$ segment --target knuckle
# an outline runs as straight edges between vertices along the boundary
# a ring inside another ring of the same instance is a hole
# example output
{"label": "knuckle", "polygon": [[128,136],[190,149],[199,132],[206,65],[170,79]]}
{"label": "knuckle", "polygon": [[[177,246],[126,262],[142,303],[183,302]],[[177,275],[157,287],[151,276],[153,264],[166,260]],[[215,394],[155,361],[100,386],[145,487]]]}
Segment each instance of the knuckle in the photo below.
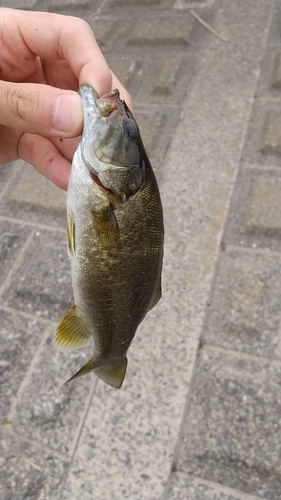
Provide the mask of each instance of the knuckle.
{"label": "knuckle", "polygon": [[39,97],[39,93],[32,93],[20,87],[16,86],[17,87],[11,87],[7,92],[7,101],[6,101],[9,112],[16,116],[19,120],[25,122],[25,124],[33,122],[38,113],[40,108]]}

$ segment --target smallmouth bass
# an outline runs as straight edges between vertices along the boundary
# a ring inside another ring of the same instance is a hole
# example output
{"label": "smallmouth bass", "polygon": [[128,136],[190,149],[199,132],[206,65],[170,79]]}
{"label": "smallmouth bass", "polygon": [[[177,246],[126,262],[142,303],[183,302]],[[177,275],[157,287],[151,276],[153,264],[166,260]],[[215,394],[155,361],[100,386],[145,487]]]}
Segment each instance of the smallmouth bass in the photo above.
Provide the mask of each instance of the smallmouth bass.
{"label": "smallmouth bass", "polygon": [[83,346],[93,337],[94,351],[92,358],[69,380],[93,371],[106,383],[120,389],[125,376],[127,364],[126,354],[139,325],[146,315],[157,303],[161,296],[161,278],[164,234],[162,205],[156,179],[143,145],[138,126],[125,102],[120,99],[118,89],[99,98],[92,86],[84,84],[79,88],[84,110],[84,126],[81,141],[74,155],[67,193],[67,246],[70,259],[74,303],[59,325],[53,339],[55,346],[65,349],[71,349]]}

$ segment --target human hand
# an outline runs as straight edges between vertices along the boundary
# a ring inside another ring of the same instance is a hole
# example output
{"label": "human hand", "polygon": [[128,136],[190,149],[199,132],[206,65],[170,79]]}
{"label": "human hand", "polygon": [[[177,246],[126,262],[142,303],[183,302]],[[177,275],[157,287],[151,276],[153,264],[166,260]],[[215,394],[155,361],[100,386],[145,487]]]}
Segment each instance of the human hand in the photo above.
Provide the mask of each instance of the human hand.
{"label": "human hand", "polygon": [[42,174],[64,190],[67,186],[72,158],[79,142],[83,124],[83,112],[81,99],[76,91],[81,84],[87,83],[93,86],[100,96],[118,87],[121,97],[132,110],[132,104],[130,96],[109,68],[96,42],[90,26],[84,21],[78,18],[40,12],[29,12],[11,9],[0,8],[0,41],[1,45],[0,66],[0,164],[4,164],[20,158],[31,164]]}

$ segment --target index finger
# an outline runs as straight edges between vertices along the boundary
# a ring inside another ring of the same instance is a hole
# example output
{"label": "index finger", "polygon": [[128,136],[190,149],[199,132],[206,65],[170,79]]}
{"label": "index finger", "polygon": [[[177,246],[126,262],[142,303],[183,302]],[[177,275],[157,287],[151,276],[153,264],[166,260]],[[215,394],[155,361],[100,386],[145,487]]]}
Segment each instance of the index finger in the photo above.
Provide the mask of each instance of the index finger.
{"label": "index finger", "polygon": [[71,68],[80,85],[88,83],[96,89],[100,96],[112,90],[112,75],[103,55],[98,46],[92,30],[88,24],[83,20],[79,18],[57,14],[53,14],[42,12],[29,12],[4,8],[0,10],[6,19],[9,30],[16,28],[24,41],[26,45],[26,50],[43,59],[66,60]]}

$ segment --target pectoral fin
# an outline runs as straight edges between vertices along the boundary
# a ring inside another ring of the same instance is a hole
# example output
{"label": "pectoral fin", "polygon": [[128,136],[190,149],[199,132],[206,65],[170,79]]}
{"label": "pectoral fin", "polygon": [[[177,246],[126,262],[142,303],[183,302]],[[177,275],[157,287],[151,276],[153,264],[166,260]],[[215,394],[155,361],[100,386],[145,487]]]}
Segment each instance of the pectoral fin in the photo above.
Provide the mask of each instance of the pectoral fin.
{"label": "pectoral fin", "polygon": [[54,346],[60,349],[73,349],[81,347],[88,343],[89,339],[91,338],[91,334],[89,332],[86,328],[78,312],[76,305],[74,304],[63,318],[57,329],[53,339]]}
{"label": "pectoral fin", "polygon": [[73,256],[75,253],[75,224],[74,219],[69,217],[66,228],[67,242],[67,246],[68,254]]}
{"label": "pectoral fin", "polygon": [[88,361],[80,370],[65,383],[66,384],[73,379],[77,377],[83,376],[92,371],[96,371],[94,373],[106,383],[111,386],[115,388],[121,388],[126,373],[127,363],[127,358],[125,358],[125,361],[120,365],[116,367],[112,367],[106,366],[102,367],[98,365],[92,360]]}
{"label": "pectoral fin", "polygon": [[100,236],[101,241],[103,248],[108,250],[121,249],[121,244],[120,233],[118,223],[115,215],[113,210],[110,205],[107,209],[101,212],[93,212],[93,218],[94,224]]}

